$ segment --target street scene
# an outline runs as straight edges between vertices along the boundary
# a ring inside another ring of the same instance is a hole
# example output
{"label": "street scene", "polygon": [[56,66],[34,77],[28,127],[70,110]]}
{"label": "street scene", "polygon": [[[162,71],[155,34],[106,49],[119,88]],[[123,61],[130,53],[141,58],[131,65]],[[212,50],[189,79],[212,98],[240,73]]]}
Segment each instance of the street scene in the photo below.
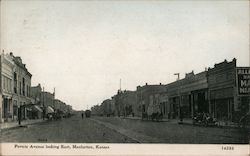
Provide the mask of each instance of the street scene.
{"label": "street scene", "polygon": [[44,122],[11,129],[1,133],[1,142],[16,142],[55,143],[61,142],[68,143],[184,143],[201,144],[212,143],[216,144],[227,143],[234,143],[238,144],[247,143],[247,132],[236,128],[224,128],[206,127],[194,126],[186,124],[180,125],[177,123],[168,121],[162,122],[157,122],[143,121],[135,119],[112,117],[102,117],[84,118],[82,119],[80,113],[69,118],[58,121],[48,121]]}
{"label": "street scene", "polygon": [[67,1],[10,1],[2,0],[1,5],[1,17],[0,78],[0,143],[76,143],[163,144],[239,144],[245,146],[250,142],[250,76],[249,35],[249,3],[243,1],[231,3],[225,1],[215,2],[204,1],[200,2],[148,1],[81,1],[77,0]]}

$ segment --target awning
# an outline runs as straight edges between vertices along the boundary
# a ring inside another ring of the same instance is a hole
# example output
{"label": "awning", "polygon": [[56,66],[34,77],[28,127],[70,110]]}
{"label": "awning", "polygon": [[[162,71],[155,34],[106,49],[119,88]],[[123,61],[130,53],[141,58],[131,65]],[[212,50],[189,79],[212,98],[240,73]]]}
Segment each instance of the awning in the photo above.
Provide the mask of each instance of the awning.
{"label": "awning", "polygon": [[35,105],[34,108],[40,112],[44,112],[43,111],[40,107]]}
{"label": "awning", "polygon": [[54,109],[52,107],[48,106],[47,109],[47,113],[54,113]]}
{"label": "awning", "polygon": [[32,111],[32,108],[26,107],[27,112],[28,111]]}

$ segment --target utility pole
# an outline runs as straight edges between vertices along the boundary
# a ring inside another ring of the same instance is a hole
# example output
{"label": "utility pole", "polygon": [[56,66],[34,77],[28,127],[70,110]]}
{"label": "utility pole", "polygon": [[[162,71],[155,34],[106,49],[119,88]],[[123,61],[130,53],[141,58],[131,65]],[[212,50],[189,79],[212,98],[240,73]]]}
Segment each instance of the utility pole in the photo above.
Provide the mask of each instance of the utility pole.
{"label": "utility pole", "polygon": [[55,99],[55,88],[54,86],[53,96],[54,100],[53,98],[53,106],[55,109],[55,101],[54,103]]}
{"label": "utility pole", "polygon": [[119,90],[121,91],[121,80],[120,78],[120,83],[119,87],[120,89]]}
{"label": "utility pole", "polygon": [[180,73],[174,73],[174,75],[177,75],[177,82],[180,78]]}
{"label": "utility pole", "polygon": [[44,100],[45,100],[44,96],[45,92],[44,93],[44,88],[43,86],[43,121],[45,118],[45,101]]}

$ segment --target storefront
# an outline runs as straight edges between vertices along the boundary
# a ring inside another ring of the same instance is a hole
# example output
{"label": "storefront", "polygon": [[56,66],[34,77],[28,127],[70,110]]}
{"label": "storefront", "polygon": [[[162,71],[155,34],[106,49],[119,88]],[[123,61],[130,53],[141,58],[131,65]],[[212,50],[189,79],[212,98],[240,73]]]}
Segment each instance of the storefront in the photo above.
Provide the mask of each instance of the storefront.
{"label": "storefront", "polygon": [[213,116],[219,120],[224,121],[233,121],[233,114],[234,116],[236,109],[234,108],[238,107],[236,102],[234,101],[237,101],[236,86],[236,59],[233,59],[231,62],[225,61],[214,65],[214,67],[210,69],[209,67],[208,72],[208,86],[209,90],[208,92],[210,108],[209,107],[210,112]]}
{"label": "storefront", "polygon": [[3,116],[4,122],[7,122],[12,120],[13,114],[13,110],[12,101],[11,97],[7,96],[3,96]]}
{"label": "storefront", "polygon": [[208,102],[207,89],[204,89],[200,90],[192,91],[191,100],[193,104],[192,110],[193,114],[194,115],[198,113],[209,113],[209,106]]}
{"label": "storefront", "polygon": [[169,97],[170,111],[169,117],[172,119],[174,119],[178,117],[179,115],[179,110],[180,102],[179,98],[180,100],[179,96],[174,96],[176,97]]}

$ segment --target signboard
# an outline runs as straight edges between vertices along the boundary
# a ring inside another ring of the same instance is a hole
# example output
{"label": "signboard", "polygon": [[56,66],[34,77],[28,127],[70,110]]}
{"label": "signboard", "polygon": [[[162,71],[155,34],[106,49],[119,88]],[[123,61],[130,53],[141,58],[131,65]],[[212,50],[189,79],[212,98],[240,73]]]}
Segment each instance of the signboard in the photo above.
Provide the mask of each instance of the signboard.
{"label": "signboard", "polygon": [[244,95],[242,96],[246,95],[244,96],[250,96],[250,67],[238,67],[237,70],[237,81],[238,95],[240,96]]}

